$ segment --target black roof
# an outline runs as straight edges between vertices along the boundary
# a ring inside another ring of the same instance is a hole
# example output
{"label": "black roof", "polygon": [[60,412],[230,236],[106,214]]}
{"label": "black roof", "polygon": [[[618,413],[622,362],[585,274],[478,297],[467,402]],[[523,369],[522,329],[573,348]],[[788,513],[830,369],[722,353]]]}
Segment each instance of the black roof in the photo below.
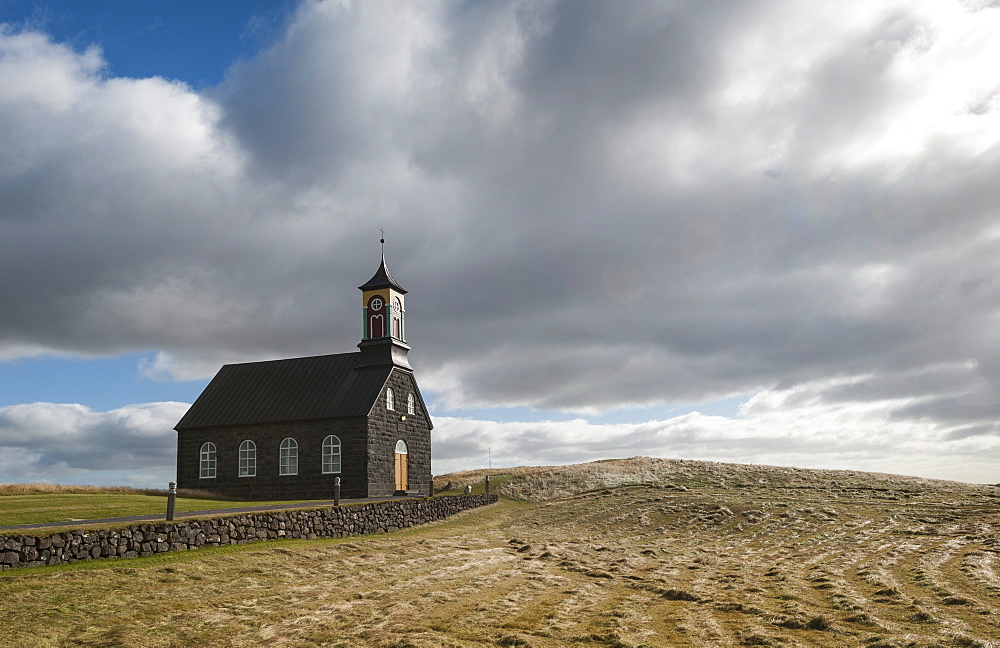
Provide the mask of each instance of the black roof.
{"label": "black roof", "polygon": [[385,260],[383,256],[378,270],[370,280],[358,288],[363,291],[384,288],[392,288],[403,294],[407,293],[390,275],[386,266]]}
{"label": "black roof", "polygon": [[176,426],[175,430],[218,426],[368,416],[393,368],[391,365],[355,369],[361,353],[348,353],[228,365],[224,365]]}

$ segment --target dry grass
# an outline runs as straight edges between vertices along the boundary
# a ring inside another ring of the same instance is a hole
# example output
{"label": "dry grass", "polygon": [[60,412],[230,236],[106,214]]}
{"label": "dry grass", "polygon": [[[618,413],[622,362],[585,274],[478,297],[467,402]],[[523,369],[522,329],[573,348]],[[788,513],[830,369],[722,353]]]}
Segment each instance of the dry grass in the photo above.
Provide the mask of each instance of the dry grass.
{"label": "dry grass", "polygon": [[[85,494],[90,495],[139,495],[166,496],[166,489],[142,489],[120,486],[66,485],[36,483],[14,483],[10,484],[0,484],[0,496]],[[209,499],[217,501],[239,501],[233,498],[218,495],[209,491],[194,489],[178,489],[178,496],[190,499]]]}
{"label": "dry grass", "polygon": [[20,483],[18,484],[0,484],[0,496],[17,495],[56,494],[143,494],[147,495],[156,494],[164,494],[164,492],[151,489],[138,489],[126,487],[112,487],[81,485],[61,485],[37,483]]}
{"label": "dry grass", "polygon": [[933,488],[939,492],[967,492],[970,488],[987,493],[1000,493],[993,487],[899,475],[843,470],[822,470],[643,457],[635,457],[628,459],[601,460],[589,463],[564,466],[532,466],[504,469],[463,471],[435,477],[436,490],[451,482],[454,492],[459,492],[467,483],[480,490],[483,479],[488,473],[501,494],[529,501],[544,501],[609,488],[632,485],[646,485],[681,491],[691,488],[716,488],[767,487],[790,491],[812,488],[819,482],[842,487],[873,490],[873,492],[908,491]]}
{"label": "dry grass", "polygon": [[[1000,647],[1000,518],[996,489],[891,476],[639,459],[557,468],[515,470],[500,490],[538,488],[532,503],[512,501],[466,513],[446,522],[388,535],[195,552],[145,560],[9,572],[0,575],[0,646],[228,647],[277,646],[471,647],[476,646],[679,646],[735,648],[741,646]],[[482,473],[444,476],[456,486],[480,479]],[[640,475],[643,485],[609,486]]]}
{"label": "dry grass", "polygon": [[[144,491],[126,488],[80,487],[42,487],[40,492],[31,485],[16,485],[0,498],[0,526],[59,522],[78,526],[79,521],[139,515],[164,515],[167,502],[165,491]],[[200,491],[179,490],[175,508],[179,513],[233,507],[233,500],[229,498],[213,498],[211,494]],[[55,530],[49,528],[24,532],[36,535],[47,535]],[[270,502],[258,501],[255,505],[275,504],[288,502]],[[102,528],[114,528],[114,525],[106,524]]]}

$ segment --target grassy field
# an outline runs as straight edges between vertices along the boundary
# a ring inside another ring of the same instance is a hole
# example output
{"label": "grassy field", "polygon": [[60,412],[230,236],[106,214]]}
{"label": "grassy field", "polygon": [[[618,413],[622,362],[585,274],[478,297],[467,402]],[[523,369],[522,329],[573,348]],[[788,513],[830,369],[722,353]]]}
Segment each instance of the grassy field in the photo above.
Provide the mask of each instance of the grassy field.
{"label": "grassy field", "polygon": [[[0,485],[0,526],[54,522],[153,514],[164,514],[166,509],[166,493],[123,488],[108,488],[69,486],[65,487],[40,485]],[[176,512],[224,508],[239,506],[239,502],[210,498],[196,492],[185,498],[182,492],[176,501]],[[253,506],[272,502],[252,502]]]}
{"label": "grassy field", "polygon": [[[743,646],[1000,647],[999,488],[852,472],[829,472],[662,460],[638,459],[562,467],[510,470],[498,489],[527,497],[464,513],[447,521],[393,534],[336,540],[284,542],[163,555],[148,559],[12,571],[0,573],[0,646],[249,647],[377,646],[385,648],[503,646],[656,646],[735,647]],[[482,472],[444,476],[456,490],[481,479]]]}

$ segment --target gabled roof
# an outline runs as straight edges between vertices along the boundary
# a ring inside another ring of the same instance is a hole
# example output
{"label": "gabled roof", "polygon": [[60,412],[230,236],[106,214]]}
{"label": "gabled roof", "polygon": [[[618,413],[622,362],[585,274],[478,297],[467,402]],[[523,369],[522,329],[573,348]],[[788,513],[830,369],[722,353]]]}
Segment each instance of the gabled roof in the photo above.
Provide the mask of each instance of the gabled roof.
{"label": "gabled roof", "polygon": [[403,295],[408,292],[400,286],[393,279],[389,273],[383,256],[378,270],[370,280],[358,288],[363,291],[385,288],[392,288]]}
{"label": "gabled roof", "polygon": [[194,428],[365,416],[369,414],[392,370],[392,365],[355,369],[361,353],[350,353],[228,365],[223,366],[174,429],[179,431]]}

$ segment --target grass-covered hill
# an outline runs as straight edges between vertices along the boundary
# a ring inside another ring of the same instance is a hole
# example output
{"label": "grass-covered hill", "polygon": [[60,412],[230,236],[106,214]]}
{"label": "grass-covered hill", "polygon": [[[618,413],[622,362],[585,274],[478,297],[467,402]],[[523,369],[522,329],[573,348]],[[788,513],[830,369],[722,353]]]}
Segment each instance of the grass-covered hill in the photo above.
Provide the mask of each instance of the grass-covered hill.
{"label": "grass-covered hill", "polygon": [[960,495],[974,493],[990,497],[1000,492],[994,487],[900,475],[846,470],[824,470],[643,457],[603,460],[588,463],[560,466],[537,466],[456,472],[435,477],[436,490],[451,484],[452,492],[459,492],[467,483],[479,489],[486,475],[491,475],[497,491],[508,496],[529,501],[541,501],[576,495],[586,492],[629,485],[647,485],[670,490],[703,489],[726,489],[794,491],[799,490],[825,490],[834,495],[839,492],[853,490],[880,492],[885,497],[893,497],[893,492],[904,493],[925,490]]}
{"label": "grass-covered hill", "polygon": [[[413,648],[507,646],[549,648],[569,646],[737,648],[741,646],[899,648],[1000,647],[1000,488],[859,472],[821,471],[638,458],[568,466],[491,471],[498,490],[519,496],[442,522],[391,534],[335,540],[295,541],[171,554],[148,559],[0,572],[0,646],[244,647],[259,646]],[[481,485],[482,471],[441,476],[439,486]]]}

